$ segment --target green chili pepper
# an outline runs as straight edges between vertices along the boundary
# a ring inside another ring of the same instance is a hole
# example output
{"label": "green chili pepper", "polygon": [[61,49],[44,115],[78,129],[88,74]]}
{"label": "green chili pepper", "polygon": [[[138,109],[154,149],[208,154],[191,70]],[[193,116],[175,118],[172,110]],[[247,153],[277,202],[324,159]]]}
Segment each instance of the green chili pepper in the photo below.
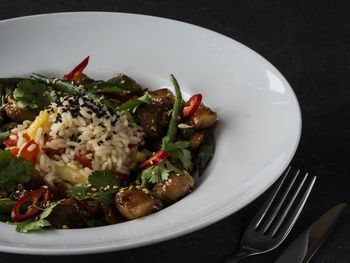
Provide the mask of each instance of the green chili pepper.
{"label": "green chili pepper", "polygon": [[31,73],[31,78],[39,82],[44,83],[48,85],[50,85],[57,89],[69,94],[74,95],[78,95],[81,93],[77,85],[73,84],[70,82],[64,80],[52,78],[49,78],[35,73]]}
{"label": "green chili pepper", "polygon": [[101,95],[97,94],[92,90],[92,91],[88,91],[80,90],[77,85],[67,81],[59,79],[49,78],[35,73],[31,73],[31,78],[37,81],[43,83],[47,83],[45,84],[50,85],[57,89],[69,94],[74,95],[86,95],[93,100],[96,100],[100,102],[100,103],[112,108],[115,106],[111,101],[105,98],[101,100]]}
{"label": "green chili pepper", "polygon": [[213,131],[211,128],[207,133],[202,145],[201,146],[198,151],[197,158],[197,164],[199,172],[199,176],[201,176],[203,171],[209,162],[212,157],[214,151],[215,145],[215,141]]}
{"label": "green chili pepper", "polygon": [[175,89],[175,99],[172,111],[172,115],[169,123],[167,132],[166,136],[168,137],[168,141],[171,142],[175,141],[178,127],[177,127],[181,119],[182,105],[182,98],[180,88],[178,83],[174,76],[171,73],[170,77]]}

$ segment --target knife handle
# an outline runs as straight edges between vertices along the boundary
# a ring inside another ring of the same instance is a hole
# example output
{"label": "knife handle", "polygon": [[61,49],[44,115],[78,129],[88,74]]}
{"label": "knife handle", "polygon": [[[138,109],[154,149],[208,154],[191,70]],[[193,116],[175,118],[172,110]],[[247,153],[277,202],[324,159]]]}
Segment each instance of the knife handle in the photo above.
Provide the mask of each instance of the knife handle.
{"label": "knife handle", "polygon": [[250,256],[255,254],[255,251],[251,250],[253,249],[245,248],[240,248],[240,250],[235,254],[225,261],[223,262],[226,263],[236,263],[241,261],[241,260],[246,258]]}

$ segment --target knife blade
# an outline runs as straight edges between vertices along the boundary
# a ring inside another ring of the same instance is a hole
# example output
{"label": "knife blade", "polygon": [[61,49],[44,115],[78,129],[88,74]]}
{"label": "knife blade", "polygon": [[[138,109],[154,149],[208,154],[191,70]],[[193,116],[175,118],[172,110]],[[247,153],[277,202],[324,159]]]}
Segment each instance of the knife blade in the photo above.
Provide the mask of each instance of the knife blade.
{"label": "knife blade", "polygon": [[331,231],[335,225],[339,217],[347,205],[346,203],[341,203],[330,210],[323,215],[318,219],[306,230],[293,241],[282,253],[274,263],[307,263],[312,257]]}

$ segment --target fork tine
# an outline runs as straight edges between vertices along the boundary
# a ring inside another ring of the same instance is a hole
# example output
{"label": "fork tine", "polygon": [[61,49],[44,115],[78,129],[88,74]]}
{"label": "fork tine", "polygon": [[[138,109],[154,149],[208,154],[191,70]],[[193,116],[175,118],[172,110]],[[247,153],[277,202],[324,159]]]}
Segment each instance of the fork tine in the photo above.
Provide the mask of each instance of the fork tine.
{"label": "fork tine", "polygon": [[266,232],[272,223],[276,216],[280,210],[286,198],[295,182],[300,172],[300,170],[299,169],[293,177],[292,180],[289,184],[287,189],[283,194],[278,203],[275,207],[272,214],[268,219],[263,226],[262,231],[264,233]]}
{"label": "fork tine", "polygon": [[263,205],[258,211],[254,218],[252,219],[250,228],[252,225],[255,230],[260,224],[262,220],[266,214],[271,205],[280,189],[282,185],[290,171],[291,167],[289,166],[287,170],[279,182],[275,187],[274,189],[268,197],[266,201],[265,201]]}
{"label": "fork tine", "polygon": [[287,236],[294,225],[300,214],[309,196],[314,185],[316,180],[316,176],[314,176],[308,187],[305,192],[302,198],[299,202],[297,206],[293,212],[289,219],[286,223],[280,230],[281,235],[277,238],[280,238],[282,241]]}
{"label": "fork tine", "polygon": [[282,215],[278,220],[276,224],[273,228],[269,230],[271,234],[272,238],[274,236],[283,222],[285,218],[290,210],[295,200],[303,186],[308,176],[308,173],[306,173],[290,201],[289,202],[287,206],[284,210]]}

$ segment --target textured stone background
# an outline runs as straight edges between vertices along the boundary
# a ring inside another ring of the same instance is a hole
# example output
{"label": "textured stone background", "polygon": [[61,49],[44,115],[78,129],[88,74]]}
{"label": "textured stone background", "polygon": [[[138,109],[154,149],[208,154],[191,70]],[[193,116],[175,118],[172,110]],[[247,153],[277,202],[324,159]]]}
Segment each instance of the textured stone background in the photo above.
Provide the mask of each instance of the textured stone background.
{"label": "textured stone background", "polygon": [[[350,142],[348,133],[350,129],[349,123],[350,103],[350,54],[349,50],[350,38],[350,19],[347,1],[258,1],[245,0],[235,1],[174,1],[166,0],[110,1],[76,0],[37,1],[4,0],[0,2],[0,19],[44,13],[72,11],[111,11],[135,13],[158,16],[189,22],[218,32],[237,40],[261,54],[280,70],[294,89],[299,100],[303,117],[303,131],[299,148],[292,162],[293,166],[302,168],[319,177],[317,184],[287,243],[324,212],[336,204],[350,199],[350,164],[349,160]],[[236,250],[245,227],[263,201],[263,196],[233,215],[213,225],[182,237],[150,246],[120,252],[82,256],[54,257],[16,255],[0,253],[0,262],[24,262],[28,263],[55,262],[126,262],[130,263],[157,262],[220,262]],[[311,262],[343,263],[350,262],[350,208],[348,208],[335,228]],[[272,262],[281,249],[267,255],[252,258],[243,262]]]}

